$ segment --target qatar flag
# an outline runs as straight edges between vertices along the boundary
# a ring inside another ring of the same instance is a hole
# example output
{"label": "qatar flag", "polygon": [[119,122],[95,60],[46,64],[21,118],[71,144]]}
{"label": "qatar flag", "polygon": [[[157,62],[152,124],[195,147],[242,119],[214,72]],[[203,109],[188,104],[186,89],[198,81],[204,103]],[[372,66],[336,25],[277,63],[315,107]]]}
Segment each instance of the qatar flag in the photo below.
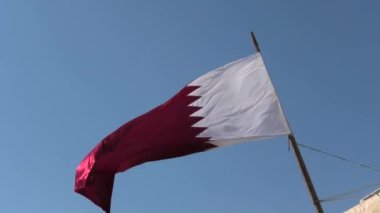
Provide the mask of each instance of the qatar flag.
{"label": "qatar flag", "polygon": [[291,132],[260,54],[258,53],[228,64],[222,67],[207,73],[189,84],[168,101],[148,112],[126,123],[102,140],[82,161],[77,168],[75,182],[75,191],[85,196],[105,211],[110,213],[111,198],[115,174],[143,163],[153,161],[177,157],[199,152],[222,146],[244,142],[291,134]]}

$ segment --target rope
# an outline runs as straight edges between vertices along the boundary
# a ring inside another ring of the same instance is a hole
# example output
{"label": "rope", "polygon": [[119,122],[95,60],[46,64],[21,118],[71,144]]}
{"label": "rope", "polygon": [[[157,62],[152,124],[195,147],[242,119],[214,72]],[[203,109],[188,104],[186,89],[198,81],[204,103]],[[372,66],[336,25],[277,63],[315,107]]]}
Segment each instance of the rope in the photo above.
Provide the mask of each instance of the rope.
{"label": "rope", "polygon": [[355,196],[352,194],[356,194],[362,191],[369,189],[378,188],[380,185],[380,181],[369,185],[368,185],[358,188],[345,192],[333,195],[320,200],[320,202],[327,202],[340,200],[357,198],[358,197],[357,195]]}
{"label": "rope", "polygon": [[329,153],[316,148],[311,147],[303,144],[297,143],[300,147],[306,148],[316,152],[322,153],[323,154],[340,160],[345,161],[354,165],[364,168],[380,173],[380,169],[378,169],[368,165],[354,161],[343,157],[339,156],[338,155]]}
{"label": "rope", "polygon": [[[326,202],[337,201],[341,200],[357,198],[358,196],[359,195],[354,195],[362,191],[374,188],[376,187],[376,188],[380,187],[380,181],[375,183],[358,188],[348,191],[330,196],[320,200],[320,202]],[[380,173],[380,169],[375,168],[366,164],[361,163],[342,157],[338,155],[327,152],[304,144],[297,143],[300,147],[305,148],[328,156],[334,158],[347,162],[354,165]]]}

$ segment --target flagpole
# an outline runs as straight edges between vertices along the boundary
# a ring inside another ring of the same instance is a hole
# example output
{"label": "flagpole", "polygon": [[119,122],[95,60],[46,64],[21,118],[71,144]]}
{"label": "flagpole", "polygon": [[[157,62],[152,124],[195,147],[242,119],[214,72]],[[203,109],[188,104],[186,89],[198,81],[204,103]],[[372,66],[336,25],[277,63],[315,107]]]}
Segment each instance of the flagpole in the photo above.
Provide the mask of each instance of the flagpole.
{"label": "flagpole", "polygon": [[[295,155],[297,162],[302,174],[312,200],[315,207],[317,213],[322,213],[324,212],[322,206],[315,189],[303,158],[300,151],[296,140],[293,134],[289,134],[288,137],[291,146]],[[253,32],[250,33],[253,44],[257,53],[260,53],[260,48]]]}
{"label": "flagpole", "polygon": [[322,213],[324,212],[317,194],[315,189],[308,171],[305,163],[302,156],[295,138],[293,134],[289,134],[291,135],[288,135],[288,138],[292,147],[292,148],[297,160],[297,162],[302,173],[309,192],[317,213]]}
{"label": "flagpole", "polygon": [[253,32],[250,33],[253,44],[257,53],[261,53],[259,52],[261,51],[255,36]]}

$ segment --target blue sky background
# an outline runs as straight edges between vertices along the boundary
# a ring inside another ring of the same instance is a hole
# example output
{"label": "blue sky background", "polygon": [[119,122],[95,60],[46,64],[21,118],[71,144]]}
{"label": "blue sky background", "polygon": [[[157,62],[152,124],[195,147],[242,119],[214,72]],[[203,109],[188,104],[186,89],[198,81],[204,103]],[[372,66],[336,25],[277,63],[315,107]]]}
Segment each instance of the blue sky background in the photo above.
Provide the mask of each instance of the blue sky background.
{"label": "blue sky background", "polygon": [[[165,101],[192,80],[204,73],[232,61],[253,53],[249,32],[254,30],[262,49],[262,53],[284,109],[299,142],[319,148],[379,168],[380,92],[379,37],[380,3],[376,1],[339,0],[333,1],[268,1],[243,0],[227,1],[207,0],[177,1],[161,0],[101,1],[1,0],[0,5],[0,194],[0,211],[7,213],[30,212],[40,213],[101,212],[99,208],[73,191],[75,168],[85,155],[103,138],[123,123]],[[264,141],[243,144],[185,157],[145,164],[116,176],[112,207],[113,212],[167,212],[171,213],[216,212],[224,213],[235,212],[315,212],[293,155],[288,149],[287,139],[283,137]],[[380,181],[380,174],[333,159],[308,150],[301,149],[320,198],[343,192]],[[373,188],[358,194],[354,199],[322,204],[327,212],[342,212],[355,204]]]}

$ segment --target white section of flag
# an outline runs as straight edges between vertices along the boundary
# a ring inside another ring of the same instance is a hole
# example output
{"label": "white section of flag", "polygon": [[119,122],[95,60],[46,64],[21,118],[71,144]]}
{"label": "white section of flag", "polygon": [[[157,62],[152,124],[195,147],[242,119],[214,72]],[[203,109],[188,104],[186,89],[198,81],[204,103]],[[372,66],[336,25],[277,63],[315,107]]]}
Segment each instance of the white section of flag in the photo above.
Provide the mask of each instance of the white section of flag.
{"label": "white section of flag", "polygon": [[208,128],[197,136],[200,137],[209,137],[211,141],[214,145],[220,146],[238,143],[245,141],[262,139],[276,136],[292,134],[290,128],[284,115],[277,96],[263,61],[261,55],[257,53],[226,65],[210,72],[200,77],[188,85],[193,86],[201,86],[189,95],[194,96],[199,96],[201,97],[189,106],[194,106],[203,107],[191,116],[199,116],[205,117],[193,126],[197,127],[206,127]]}

